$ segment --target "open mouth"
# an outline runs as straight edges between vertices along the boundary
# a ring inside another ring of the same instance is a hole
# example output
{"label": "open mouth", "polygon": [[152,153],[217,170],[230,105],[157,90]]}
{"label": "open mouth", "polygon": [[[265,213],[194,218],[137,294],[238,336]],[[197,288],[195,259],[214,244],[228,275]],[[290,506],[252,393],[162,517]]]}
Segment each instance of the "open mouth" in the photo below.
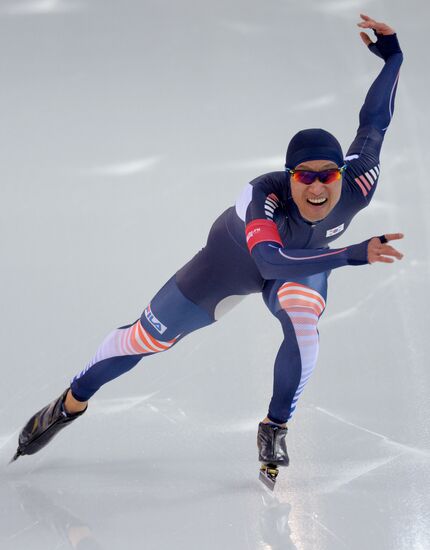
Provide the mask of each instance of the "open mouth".
{"label": "open mouth", "polygon": [[329,199],[325,198],[313,199],[308,198],[307,201],[310,204],[314,206],[320,206],[324,205],[327,201]]}

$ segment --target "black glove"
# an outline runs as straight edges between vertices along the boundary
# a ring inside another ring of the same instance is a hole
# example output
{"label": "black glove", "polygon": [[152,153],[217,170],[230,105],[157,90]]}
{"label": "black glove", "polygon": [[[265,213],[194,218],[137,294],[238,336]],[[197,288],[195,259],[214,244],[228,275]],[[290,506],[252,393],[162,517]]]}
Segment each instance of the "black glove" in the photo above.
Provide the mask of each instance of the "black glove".
{"label": "black glove", "polygon": [[368,258],[368,246],[370,239],[367,239],[361,243],[353,245],[347,247],[347,261],[349,265],[364,265],[369,263]]}
{"label": "black glove", "polygon": [[374,29],[374,33],[377,39],[376,43],[371,43],[368,47],[370,51],[385,61],[391,56],[397,53],[402,53],[397,37],[396,33],[389,35],[384,35],[377,33]]}

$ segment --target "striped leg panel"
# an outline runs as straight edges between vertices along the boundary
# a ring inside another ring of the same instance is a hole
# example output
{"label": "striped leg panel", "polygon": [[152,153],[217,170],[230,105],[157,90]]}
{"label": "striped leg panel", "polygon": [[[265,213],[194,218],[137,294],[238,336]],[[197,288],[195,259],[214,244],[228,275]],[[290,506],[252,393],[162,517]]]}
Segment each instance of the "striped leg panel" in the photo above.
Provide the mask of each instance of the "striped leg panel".
{"label": "striped leg panel", "polygon": [[87,400],[104,384],[134,367],[143,356],[161,352],[167,350],[178,340],[180,335],[168,341],[162,341],[154,337],[144,328],[140,319],[131,325],[115,329],[104,339],[94,356],[82,371],[71,380],[72,392],[76,398],[83,401]]}
{"label": "striped leg panel", "polygon": [[138,320],[132,324],[114,329],[102,342],[94,356],[81,372],[71,380],[71,390],[76,399],[85,401],[92,397],[102,385],[120,376],[134,367],[143,357],[168,350],[187,334],[214,322],[207,311],[189,300],[179,288],[176,282],[176,275],[167,281],[150,302]]}
{"label": "striped leg panel", "polygon": [[128,327],[115,329],[104,339],[94,356],[84,369],[74,379],[78,379],[90,369],[95,364],[105,359],[127,355],[132,355],[151,354],[167,350],[175,343],[176,338],[167,342],[163,342],[150,335],[148,331],[144,329],[139,318],[135,323]]}
{"label": "striped leg panel", "polygon": [[290,419],[295,409],[298,399],[312,373],[317,361],[319,345],[319,337],[317,329],[318,320],[325,308],[325,300],[318,292],[304,285],[292,282],[287,282],[280,287],[277,294],[281,307],[288,315],[292,323],[296,337],[300,353],[301,365],[301,375],[299,383],[291,404],[290,415]]}

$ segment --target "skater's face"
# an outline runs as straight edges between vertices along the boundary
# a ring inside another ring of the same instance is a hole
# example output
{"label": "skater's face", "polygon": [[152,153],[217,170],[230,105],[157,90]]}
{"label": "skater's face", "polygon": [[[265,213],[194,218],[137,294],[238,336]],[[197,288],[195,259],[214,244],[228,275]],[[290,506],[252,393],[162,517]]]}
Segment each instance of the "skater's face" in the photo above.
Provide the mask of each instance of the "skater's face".
{"label": "skater's face", "polygon": [[[299,210],[302,217],[309,221],[314,222],[324,219],[331,211],[340,199],[342,184],[342,176],[330,183],[323,183],[317,178],[313,183],[309,184],[302,183],[293,177],[290,178],[291,193],[293,199]],[[302,170],[319,172],[321,171],[340,168],[334,162],[326,160],[314,160],[304,162],[296,166],[294,170]]]}

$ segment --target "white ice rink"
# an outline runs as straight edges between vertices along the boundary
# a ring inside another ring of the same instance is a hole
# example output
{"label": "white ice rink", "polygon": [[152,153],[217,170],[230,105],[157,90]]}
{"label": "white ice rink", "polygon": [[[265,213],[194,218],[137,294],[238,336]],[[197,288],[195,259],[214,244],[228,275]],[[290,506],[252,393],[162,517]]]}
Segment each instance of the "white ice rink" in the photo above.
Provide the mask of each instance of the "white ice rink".
{"label": "white ice rink", "polygon": [[[0,550],[428,550],[430,546],[430,473],[429,262],[430,206],[429,33],[430,3],[426,0],[139,0],[1,0],[0,7],[1,326],[2,378],[0,405]],[[318,365],[301,398],[287,438],[292,467],[282,471],[273,496],[258,481],[256,426],[265,415],[271,394],[273,362],[282,338],[281,328],[258,295],[250,296],[220,321],[189,336],[170,352],[143,359],[132,371],[103,387],[90,402],[88,413],[36,455],[7,464],[16,449],[18,431],[34,412],[58,396],[94,353],[103,337],[112,329],[133,322],[165,281],[203,246],[214,218],[232,204],[245,183],[262,173],[282,169],[286,145],[296,130],[320,126],[336,134],[345,150],[355,135],[362,100],[383,63],[363,47],[356,24],[362,11],[395,27],[405,55],[393,118],[382,150],[380,185],[369,208],[362,212],[335,246],[356,243],[380,233],[403,231],[406,237],[398,246],[406,254],[402,262],[339,269],[331,274],[327,309],[320,324],[321,347]]]}

